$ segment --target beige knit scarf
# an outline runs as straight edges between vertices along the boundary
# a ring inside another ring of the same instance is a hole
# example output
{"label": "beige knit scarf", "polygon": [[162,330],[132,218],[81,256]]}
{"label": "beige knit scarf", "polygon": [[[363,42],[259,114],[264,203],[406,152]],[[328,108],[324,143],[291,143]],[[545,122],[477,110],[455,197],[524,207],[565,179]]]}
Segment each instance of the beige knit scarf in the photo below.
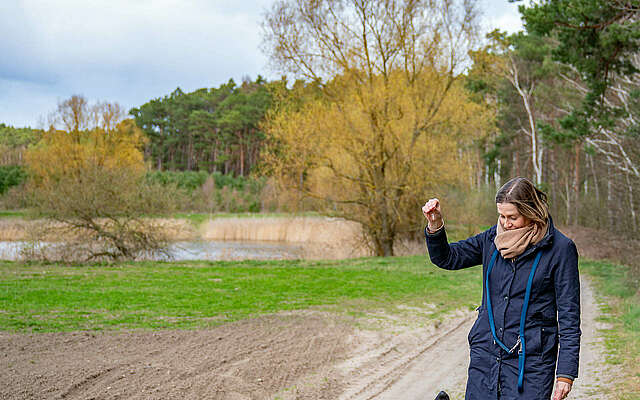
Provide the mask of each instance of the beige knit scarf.
{"label": "beige knit scarf", "polygon": [[532,223],[524,227],[510,230],[505,230],[498,219],[497,228],[497,233],[494,242],[497,248],[500,252],[503,258],[510,259],[518,256],[524,252],[530,244],[536,244],[544,238],[548,228],[548,223],[540,227],[538,224]]}

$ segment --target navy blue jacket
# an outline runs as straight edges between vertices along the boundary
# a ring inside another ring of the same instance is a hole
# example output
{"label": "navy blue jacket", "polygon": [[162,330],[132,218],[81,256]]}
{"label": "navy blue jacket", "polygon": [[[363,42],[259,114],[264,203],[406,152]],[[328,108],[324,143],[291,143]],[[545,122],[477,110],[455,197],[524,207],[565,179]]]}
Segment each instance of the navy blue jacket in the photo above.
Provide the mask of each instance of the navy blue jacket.
{"label": "navy blue jacket", "polygon": [[577,249],[572,241],[556,229],[550,217],[548,232],[540,242],[527,248],[524,253],[514,259],[505,259],[499,254],[490,275],[490,293],[497,337],[510,349],[518,340],[521,313],[527,284],[536,252],[542,251],[542,255],[534,276],[525,325],[526,358],[523,391],[518,393],[518,359],[517,350],[510,354],[494,343],[488,319],[485,282],[488,264],[495,249],[496,226],[468,239],[449,244],[444,228],[432,234],[425,231],[427,247],[431,261],[442,269],[455,270],[483,264],[483,294],[478,316],[469,334],[470,358],[465,400],[516,399],[545,400],[550,398],[556,375],[574,378],[578,377],[578,366],[580,342],[580,292]]}

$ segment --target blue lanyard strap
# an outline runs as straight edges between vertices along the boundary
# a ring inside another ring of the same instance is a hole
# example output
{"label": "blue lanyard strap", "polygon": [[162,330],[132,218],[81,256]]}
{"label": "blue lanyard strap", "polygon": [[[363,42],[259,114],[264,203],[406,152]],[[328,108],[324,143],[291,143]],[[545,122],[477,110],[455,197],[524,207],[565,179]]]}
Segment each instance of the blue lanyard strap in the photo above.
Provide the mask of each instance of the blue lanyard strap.
{"label": "blue lanyard strap", "polygon": [[528,280],[521,314],[519,330],[519,337],[517,342],[512,348],[508,348],[503,342],[499,340],[496,334],[494,319],[491,302],[489,278],[498,254],[497,248],[492,255],[487,271],[486,280],[486,296],[487,308],[489,319],[490,328],[495,342],[504,350],[510,354],[520,345],[519,356],[519,366],[518,389],[521,393],[523,389],[523,385],[525,358],[526,351],[525,348],[525,336],[524,332],[526,316],[529,302],[534,274],[541,258],[542,252],[538,251],[531,270]]}

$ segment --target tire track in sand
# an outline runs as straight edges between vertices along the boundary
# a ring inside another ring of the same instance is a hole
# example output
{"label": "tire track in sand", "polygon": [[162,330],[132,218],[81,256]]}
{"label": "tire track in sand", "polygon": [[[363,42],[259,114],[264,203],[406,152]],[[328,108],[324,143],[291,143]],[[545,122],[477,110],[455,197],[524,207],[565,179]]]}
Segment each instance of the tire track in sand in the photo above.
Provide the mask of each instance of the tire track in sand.
{"label": "tire track in sand", "polygon": [[465,384],[469,358],[467,335],[475,319],[475,312],[472,318],[469,318],[439,339],[434,345],[429,347],[413,361],[403,373],[383,391],[373,398],[377,400],[412,399],[433,399],[442,389],[451,394],[460,392]]}
{"label": "tire track in sand", "polygon": [[433,337],[427,343],[404,354],[400,354],[390,359],[386,357],[395,346],[387,350],[380,348],[379,357],[373,357],[373,362],[369,362],[359,368],[362,373],[341,396],[340,400],[399,399],[427,399],[434,398],[437,393],[445,388],[462,385],[466,376],[468,357],[467,335],[477,313],[473,312],[450,322],[453,327]]}
{"label": "tire track in sand", "polygon": [[[432,341],[411,354],[398,355],[392,362],[387,362],[372,371],[367,371],[352,388],[343,394],[341,400],[395,400],[399,399],[412,400],[433,399],[441,389],[447,391],[454,400],[464,398],[469,353],[467,337],[476,315],[475,313],[461,321],[456,322],[454,327],[437,337]],[[600,314],[599,306],[595,298],[591,283],[587,277],[581,276],[581,290],[582,330],[580,360],[580,375],[567,399],[594,400],[601,399],[607,388],[611,384],[613,375],[611,366],[607,365],[603,338],[599,331],[609,326],[598,321]]]}

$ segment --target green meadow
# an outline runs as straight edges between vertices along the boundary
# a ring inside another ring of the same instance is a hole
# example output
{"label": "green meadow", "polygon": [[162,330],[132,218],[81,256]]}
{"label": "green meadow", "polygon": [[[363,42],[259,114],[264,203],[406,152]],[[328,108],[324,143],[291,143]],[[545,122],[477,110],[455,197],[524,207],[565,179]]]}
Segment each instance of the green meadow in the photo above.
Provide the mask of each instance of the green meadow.
{"label": "green meadow", "polygon": [[332,261],[247,261],[225,262],[140,262],[116,264],[63,265],[59,264],[26,264],[0,261],[0,326],[3,330],[36,332],[82,330],[202,328],[258,315],[317,307],[350,314],[359,314],[378,310],[394,312],[397,305],[430,306],[434,318],[458,308],[473,309],[479,304],[481,293],[480,267],[454,272],[444,271],[430,264],[424,256],[368,258]]}

